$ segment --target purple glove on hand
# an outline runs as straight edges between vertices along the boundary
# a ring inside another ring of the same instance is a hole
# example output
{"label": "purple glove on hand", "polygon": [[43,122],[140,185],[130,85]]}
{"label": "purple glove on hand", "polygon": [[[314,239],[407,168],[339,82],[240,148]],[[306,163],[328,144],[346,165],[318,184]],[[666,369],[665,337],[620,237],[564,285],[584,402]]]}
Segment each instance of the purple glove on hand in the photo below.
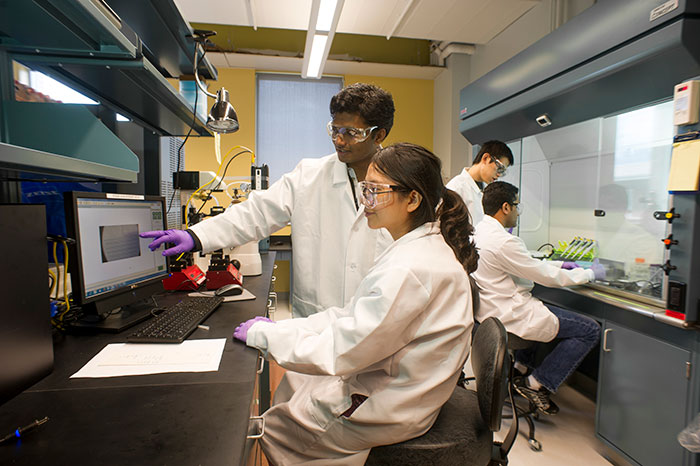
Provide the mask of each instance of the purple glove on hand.
{"label": "purple glove on hand", "polygon": [[561,268],[563,269],[570,270],[581,267],[575,262],[566,261],[564,263],[563,261]]}
{"label": "purple glove on hand", "polygon": [[155,238],[155,240],[149,244],[149,248],[153,251],[159,247],[162,243],[175,243],[174,247],[167,249],[162,252],[162,256],[169,256],[191,251],[195,246],[194,240],[190,234],[183,230],[171,229],[164,231],[149,231],[141,233],[139,236],[143,238]]}
{"label": "purple glove on hand", "polygon": [[592,270],[593,270],[595,276],[595,280],[605,280],[606,276],[606,272],[604,266],[600,264],[597,258],[596,258],[590,268]]}
{"label": "purple glove on hand", "polygon": [[240,324],[234,331],[233,337],[245,343],[247,342],[247,333],[251,326],[257,322],[267,322],[274,323],[276,322],[266,317],[258,316]]}

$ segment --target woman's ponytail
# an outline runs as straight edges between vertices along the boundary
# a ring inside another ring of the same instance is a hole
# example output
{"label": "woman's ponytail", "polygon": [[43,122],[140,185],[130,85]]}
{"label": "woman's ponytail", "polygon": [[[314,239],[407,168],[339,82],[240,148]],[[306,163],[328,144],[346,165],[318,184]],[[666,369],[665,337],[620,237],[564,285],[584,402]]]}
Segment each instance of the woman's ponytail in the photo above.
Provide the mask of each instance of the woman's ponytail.
{"label": "woman's ponytail", "polygon": [[476,248],[470,238],[473,232],[468,209],[459,195],[444,186],[441,174],[441,160],[428,150],[418,145],[407,143],[397,143],[380,150],[375,154],[372,161],[377,170],[408,190],[416,190],[424,199],[412,216],[413,229],[427,222],[439,221],[442,235],[466,271],[470,273],[476,270],[478,257]]}
{"label": "woman's ponytail", "polygon": [[459,195],[446,187],[443,191],[442,202],[437,211],[441,232],[447,243],[453,250],[456,256],[468,274],[473,272],[477,269],[478,253],[476,247],[470,237],[473,233],[473,226],[471,225],[470,216],[468,209]]}

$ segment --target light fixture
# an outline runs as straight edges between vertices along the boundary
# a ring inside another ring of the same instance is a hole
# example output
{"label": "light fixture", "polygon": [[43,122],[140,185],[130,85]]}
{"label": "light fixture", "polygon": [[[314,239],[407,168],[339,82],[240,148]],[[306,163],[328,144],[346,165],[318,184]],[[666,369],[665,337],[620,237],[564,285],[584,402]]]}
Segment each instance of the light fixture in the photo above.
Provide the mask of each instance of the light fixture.
{"label": "light fixture", "polygon": [[344,0],[312,0],[312,5],[309,26],[307,33],[302,70],[302,78],[320,78],[327,58],[343,5]]}
{"label": "light fixture", "polygon": [[217,94],[213,94],[207,91],[200,81],[198,73],[199,51],[202,44],[206,42],[208,37],[216,33],[213,31],[200,31],[196,30],[193,36],[195,43],[194,70],[195,80],[199,88],[207,95],[216,99],[208,115],[206,123],[207,128],[217,133],[232,133],[238,131],[239,125],[237,115],[234,108],[229,101],[229,93],[223,87],[217,91]]}
{"label": "light fixture", "polygon": [[546,127],[552,125],[551,117],[546,113],[539,116],[535,119],[538,125],[542,127]]}

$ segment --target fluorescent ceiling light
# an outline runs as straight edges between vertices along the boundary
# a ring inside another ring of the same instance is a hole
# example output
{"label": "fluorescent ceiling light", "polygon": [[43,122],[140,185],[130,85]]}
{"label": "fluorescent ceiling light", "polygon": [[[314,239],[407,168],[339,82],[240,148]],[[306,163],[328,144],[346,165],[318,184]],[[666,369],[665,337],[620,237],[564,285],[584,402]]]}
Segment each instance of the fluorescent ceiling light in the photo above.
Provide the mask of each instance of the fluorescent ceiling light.
{"label": "fluorescent ceiling light", "polygon": [[324,56],[324,52],[327,44],[328,36],[324,35],[316,34],[313,38],[306,75],[307,78],[319,78],[321,73],[321,66]]}
{"label": "fluorescent ceiling light", "polygon": [[330,31],[335,13],[338,0],[321,0],[316,25],[316,31]]}
{"label": "fluorescent ceiling light", "polygon": [[310,19],[307,33],[302,70],[302,78],[320,78],[327,58],[343,5],[344,0],[312,0]]}

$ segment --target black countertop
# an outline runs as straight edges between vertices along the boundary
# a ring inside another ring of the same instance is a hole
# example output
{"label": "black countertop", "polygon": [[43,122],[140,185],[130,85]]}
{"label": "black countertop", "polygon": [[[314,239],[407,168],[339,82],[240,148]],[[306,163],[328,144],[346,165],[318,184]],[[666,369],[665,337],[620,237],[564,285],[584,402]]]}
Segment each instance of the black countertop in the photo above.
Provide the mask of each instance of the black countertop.
{"label": "black countertop", "polygon": [[[0,437],[35,420],[48,416],[50,421],[25,435],[20,442],[13,441],[0,445],[0,464],[33,465],[41,464],[64,465],[148,465],[245,464],[244,451],[251,403],[253,398],[259,352],[231,339],[234,328],[241,322],[259,315],[265,315],[275,253],[262,254],[262,275],[244,278],[244,287],[257,296],[256,300],[224,303],[204,322],[211,330],[197,329],[188,339],[227,338],[218,372],[179,373],[88,379],[69,379],[107,344],[123,342],[128,333],[69,336],[54,344],[55,366],[51,374],[0,408]],[[159,304],[166,305],[184,295],[177,293],[158,298]]]}

